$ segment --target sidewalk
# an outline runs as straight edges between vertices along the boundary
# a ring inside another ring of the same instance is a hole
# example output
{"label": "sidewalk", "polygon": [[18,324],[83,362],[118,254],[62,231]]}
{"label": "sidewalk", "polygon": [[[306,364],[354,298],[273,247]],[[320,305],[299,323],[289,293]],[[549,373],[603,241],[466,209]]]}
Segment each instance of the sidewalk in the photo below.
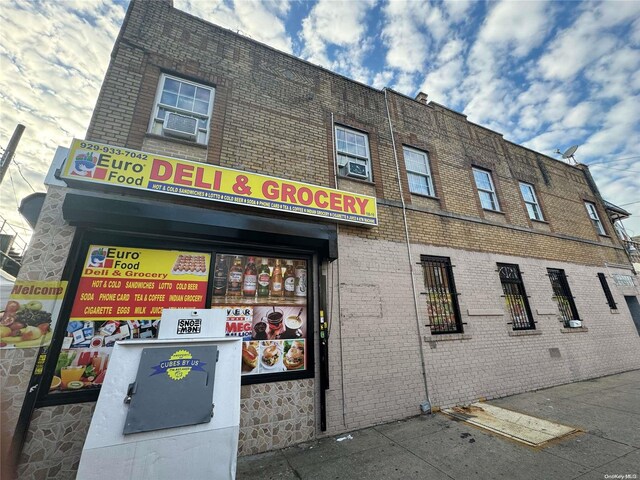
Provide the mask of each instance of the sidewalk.
{"label": "sidewalk", "polygon": [[532,448],[453,420],[442,414],[423,416],[352,432],[352,439],[338,440],[346,434],[273,452],[238,458],[237,480],[288,479],[492,479],[629,479],[640,480],[640,370],[503,398],[488,403],[578,428],[584,432],[556,442],[540,449]]}

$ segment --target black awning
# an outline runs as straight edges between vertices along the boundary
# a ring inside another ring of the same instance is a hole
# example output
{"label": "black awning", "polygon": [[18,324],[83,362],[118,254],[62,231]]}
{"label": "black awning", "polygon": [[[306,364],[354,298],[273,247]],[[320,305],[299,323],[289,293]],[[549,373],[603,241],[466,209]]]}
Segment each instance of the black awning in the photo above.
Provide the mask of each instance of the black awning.
{"label": "black awning", "polygon": [[115,197],[103,195],[80,194],[71,192],[66,195],[62,208],[64,219],[71,225],[134,232],[179,236],[184,239],[191,237],[231,242],[244,242],[314,250],[327,259],[334,260],[338,257],[336,225],[296,221],[273,217],[219,211],[174,203],[149,201],[135,197]]}

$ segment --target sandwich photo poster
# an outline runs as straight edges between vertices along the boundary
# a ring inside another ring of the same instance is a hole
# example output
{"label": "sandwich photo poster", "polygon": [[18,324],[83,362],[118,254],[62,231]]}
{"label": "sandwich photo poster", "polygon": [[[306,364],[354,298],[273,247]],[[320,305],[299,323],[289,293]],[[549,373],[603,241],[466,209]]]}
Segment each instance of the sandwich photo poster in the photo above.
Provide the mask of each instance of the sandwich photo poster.
{"label": "sandwich photo poster", "polygon": [[307,306],[275,305],[253,306],[235,305],[229,305],[224,307],[216,307],[224,310],[226,318],[226,336],[239,336],[243,337],[242,358],[242,375],[267,374],[306,370]]}

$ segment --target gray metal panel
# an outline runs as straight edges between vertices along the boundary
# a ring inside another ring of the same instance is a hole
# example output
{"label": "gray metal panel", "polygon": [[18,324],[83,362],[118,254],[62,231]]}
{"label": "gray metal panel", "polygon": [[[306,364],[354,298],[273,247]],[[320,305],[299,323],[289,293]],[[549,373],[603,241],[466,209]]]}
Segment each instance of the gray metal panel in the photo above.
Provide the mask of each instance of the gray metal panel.
{"label": "gray metal panel", "polygon": [[196,346],[190,347],[178,346],[176,347],[145,348],[142,352],[136,380],[131,389],[131,399],[123,433],[128,434],[211,422],[212,404],[216,364],[218,353],[218,346]]}

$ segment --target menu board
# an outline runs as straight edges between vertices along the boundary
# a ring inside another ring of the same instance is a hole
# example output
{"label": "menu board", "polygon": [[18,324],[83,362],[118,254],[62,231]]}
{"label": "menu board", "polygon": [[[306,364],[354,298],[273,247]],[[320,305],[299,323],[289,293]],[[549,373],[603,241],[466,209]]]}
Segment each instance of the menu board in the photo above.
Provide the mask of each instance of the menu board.
{"label": "menu board", "polygon": [[242,376],[305,371],[308,367],[308,346],[307,270],[307,261],[245,255],[217,255],[214,272],[212,308],[220,310],[226,317],[225,335],[243,337],[242,364]]}
{"label": "menu board", "polygon": [[137,338],[155,338],[163,308],[205,308],[211,255],[206,253],[120,247],[116,246],[90,245],[86,256],[62,346],[50,388],[52,392],[89,389],[101,386],[109,363],[109,357],[116,341]]}

